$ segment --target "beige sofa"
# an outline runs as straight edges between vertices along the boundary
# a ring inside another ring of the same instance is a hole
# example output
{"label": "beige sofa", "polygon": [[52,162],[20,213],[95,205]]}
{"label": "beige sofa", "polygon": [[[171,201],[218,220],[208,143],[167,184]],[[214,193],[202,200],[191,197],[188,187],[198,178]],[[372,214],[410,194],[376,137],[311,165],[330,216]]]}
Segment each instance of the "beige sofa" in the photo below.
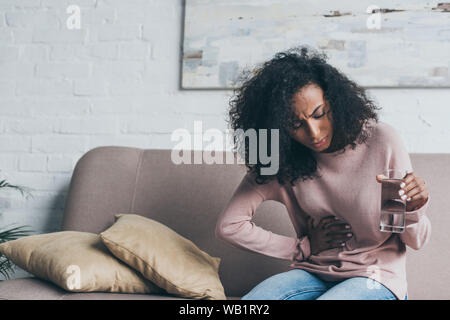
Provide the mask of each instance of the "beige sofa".
{"label": "beige sofa", "polygon": [[[276,273],[286,271],[290,262],[234,248],[214,237],[215,226],[218,215],[223,210],[245,173],[245,166],[235,164],[187,164],[175,165],[171,160],[171,150],[148,150],[126,147],[108,146],[93,149],[80,158],[75,168],[71,181],[61,229],[99,233],[112,225],[116,213],[134,213],[149,217],[165,224],[183,236],[191,240],[201,249],[216,257],[221,257],[220,276],[228,299],[238,299],[262,280]],[[408,248],[407,259],[408,299],[450,299],[450,269],[446,267],[450,261],[450,231],[450,211],[445,203],[450,189],[447,184],[450,179],[450,154],[410,154],[415,172],[425,179],[433,198],[427,213],[432,223],[432,234],[430,242],[418,252]],[[0,282],[0,299],[182,299],[168,295],[157,295],[102,293],[73,293],[65,291],[46,281],[31,277]],[[255,223],[272,231],[290,236],[296,236],[283,204],[267,200],[259,206],[254,217]]]}

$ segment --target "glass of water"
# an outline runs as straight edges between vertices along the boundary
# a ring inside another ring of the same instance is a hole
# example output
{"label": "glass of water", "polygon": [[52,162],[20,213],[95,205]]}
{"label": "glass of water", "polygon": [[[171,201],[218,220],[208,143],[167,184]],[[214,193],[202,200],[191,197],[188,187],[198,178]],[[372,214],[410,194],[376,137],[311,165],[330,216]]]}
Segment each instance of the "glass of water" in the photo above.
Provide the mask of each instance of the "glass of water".
{"label": "glass of water", "polygon": [[381,200],[380,231],[385,232],[400,233],[404,232],[405,224],[406,200],[402,200],[398,192],[401,189],[400,184],[407,174],[407,170],[397,169],[385,169],[382,173],[384,177],[381,183]]}

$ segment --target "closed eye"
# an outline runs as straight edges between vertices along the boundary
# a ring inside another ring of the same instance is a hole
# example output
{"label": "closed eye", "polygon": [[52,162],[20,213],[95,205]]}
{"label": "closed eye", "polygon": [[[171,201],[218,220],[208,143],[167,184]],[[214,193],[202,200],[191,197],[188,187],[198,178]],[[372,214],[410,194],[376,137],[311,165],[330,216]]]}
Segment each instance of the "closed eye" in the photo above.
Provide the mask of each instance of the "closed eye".
{"label": "closed eye", "polygon": [[[298,129],[302,127],[302,122],[297,120],[295,121],[294,122],[294,129]],[[314,117],[316,119],[322,118],[326,113],[327,115],[327,112],[323,112],[323,113]]]}

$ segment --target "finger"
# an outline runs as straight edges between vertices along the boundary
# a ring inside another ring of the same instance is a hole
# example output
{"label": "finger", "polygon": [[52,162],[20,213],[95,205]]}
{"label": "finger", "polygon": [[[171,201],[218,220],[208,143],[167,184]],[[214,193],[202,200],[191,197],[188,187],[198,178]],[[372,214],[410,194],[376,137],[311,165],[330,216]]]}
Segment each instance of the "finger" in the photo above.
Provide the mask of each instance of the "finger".
{"label": "finger", "polygon": [[319,223],[318,227],[323,228],[324,224],[331,222],[336,220],[336,217],[334,216],[329,216],[322,218]]}
{"label": "finger", "polygon": [[417,192],[416,188],[420,187],[415,180],[414,180],[404,187],[398,190],[398,193],[400,197],[404,200],[410,201],[411,200],[407,200],[417,193]]}
{"label": "finger", "polygon": [[408,182],[405,182],[406,185],[402,188],[405,192],[407,192],[411,190],[417,186],[419,184],[417,180],[415,179],[412,180]]}
{"label": "finger", "polygon": [[351,237],[353,235],[353,231],[346,229],[344,230],[339,230],[335,231],[327,232],[325,235],[329,237],[332,237],[340,235],[345,235],[350,234]]}
{"label": "finger", "polygon": [[382,174],[380,174],[376,176],[377,183],[378,182],[383,182],[381,181],[388,178]]}
{"label": "finger", "polygon": [[[323,229],[329,229],[330,231],[343,229],[351,229],[351,226],[347,223],[344,221],[336,220],[338,221],[333,221],[325,225],[324,225]],[[348,225],[348,228],[347,227]]]}
{"label": "finger", "polygon": [[407,174],[402,180],[406,185],[407,185],[412,182],[416,178],[413,172],[411,172]]}
{"label": "finger", "polygon": [[[410,198],[411,199],[407,201],[411,201],[416,195],[420,194],[426,190],[422,187],[423,186],[417,185],[416,186],[407,192],[406,193],[406,199]],[[416,198],[417,200],[417,197]]]}
{"label": "finger", "polygon": [[428,197],[428,196],[427,192],[423,191],[419,193],[418,193],[411,197],[411,198],[410,202],[415,201],[422,200],[422,201],[427,199]]}
{"label": "finger", "polygon": [[331,241],[327,241],[328,247],[331,248],[340,248],[345,246],[345,242],[343,241],[329,240]]}
{"label": "finger", "polygon": [[340,233],[335,233],[327,234],[327,236],[330,240],[341,241],[346,241],[352,238],[353,237],[353,233],[349,232],[342,232]]}
{"label": "finger", "polygon": [[350,224],[345,221],[340,219],[336,219],[334,220],[329,222],[325,224],[324,223],[324,227],[329,228],[336,226],[340,226],[343,227]]}

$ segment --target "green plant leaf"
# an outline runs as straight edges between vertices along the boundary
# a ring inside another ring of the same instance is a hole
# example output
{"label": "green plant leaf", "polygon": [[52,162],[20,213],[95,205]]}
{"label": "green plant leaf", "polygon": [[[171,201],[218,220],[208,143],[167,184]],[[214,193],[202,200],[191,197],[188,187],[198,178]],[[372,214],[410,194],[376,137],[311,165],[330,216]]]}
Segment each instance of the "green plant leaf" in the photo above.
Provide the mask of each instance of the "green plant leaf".
{"label": "green plant leaf", "polygon": [[[24,225],[17,226],[11,225],[13,226],[7,226],[0,230],[0,243],[11,241],[22,237],[29,236],[33,232],[30,226]],[[10,277],[15,271],[13,267],[15,265],[7,257],[0,253],[0,273],[5,279],[10,279]],[[9,184],[6,180],[0,180],[0,189],[4,188],[8,188],[17,190],[21,192],[21,194],[27,198],[32,195],[29,188],[21,186]]]}
{"label": "green plant leaf", "polygon": [[22,225],[24,226],[19,226],[4,230],[0,231],[0,243],[1,243],[17,239],[21,237],[27,236],[31,234],[32,232],[31,227],[27,225]]}
{"label": "green plant leaf", "polygon": [[24,197],[28,199],[28,197],[33,197],[32,193],[31,192],[32,189],[24,186],[17,185],[13,185],[9,183],[5,180],[1,180],[0,183],[0,188],[8,188],[17,190],[21,192],[22,196],[26,196]]}
{"label": "green plant leaf", "polygon": [[[30,228],[30,226],[25,225],[23,226],[18,226],[7,229],[0,231],[0,243],[3,243],[9,241],[15,240],[22,237],[30,235],[33,232]],[[0,273],[4,278],[9,279],[14,272],[15,271],[13,267],[14,265],[7,257],[0,253]]]}
{"label": "green plant leaf", "polygon": [[2,255],[0,255],[0,274],[6,279],[10,279],[10,277],[14,272],[13,263],[5,257]]}

